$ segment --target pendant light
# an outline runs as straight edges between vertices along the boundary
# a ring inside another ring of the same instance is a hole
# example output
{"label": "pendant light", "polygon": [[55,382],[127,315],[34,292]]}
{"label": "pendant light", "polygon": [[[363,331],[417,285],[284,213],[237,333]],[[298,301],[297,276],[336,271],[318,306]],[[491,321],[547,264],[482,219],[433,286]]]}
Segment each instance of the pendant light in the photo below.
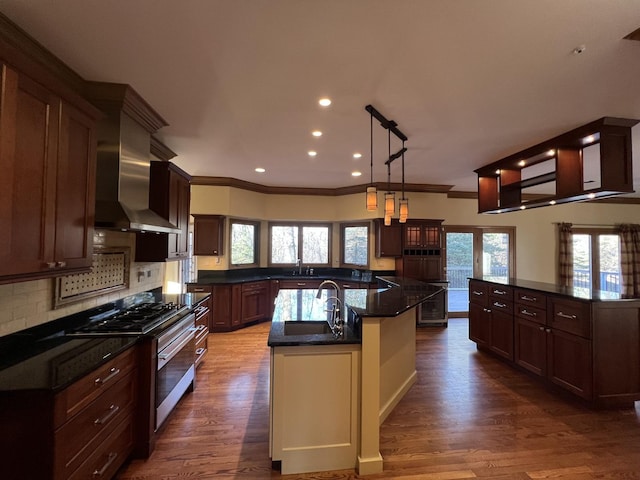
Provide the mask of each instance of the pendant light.
{"label": "pendant light", "polygon": [[[390,181],[390,168],[391,162],[389,161],[387,162],[388,172],[388,185],[387,192],[385,195],[385,219],[387,216],[392,217],[395,213],[395,192],[391,192]],[[391,157],[391,143],[390,130],[388,133],[389,157]]]}
{"label": "pendant light", "polygon": [[408,204],[408,200],[405,196],[405,165],[404,160],[405,142],[403,141],[402,166],[402,196],[399,202],[399,223],[406,223],[408,217],[409,209]]}
{"label": "pendant light", "polygon": [[373,183],[373,116],[371,113],[370,118],[370,186],[367,187],[366,192],[366,207],[368,211],[377,211],[378,207],[377,198],[377,191],[376,187]]}

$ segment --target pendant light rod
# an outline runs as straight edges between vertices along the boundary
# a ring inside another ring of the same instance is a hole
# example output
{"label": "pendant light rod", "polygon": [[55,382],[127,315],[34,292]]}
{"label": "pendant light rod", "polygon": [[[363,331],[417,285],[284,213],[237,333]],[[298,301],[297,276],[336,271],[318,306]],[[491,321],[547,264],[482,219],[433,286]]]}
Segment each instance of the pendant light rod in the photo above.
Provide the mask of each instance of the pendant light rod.
{"label": "pendant light rod", "polygon": [[407,150],[408,149],[404,147],[404,140],[403,143],[403,147],[401,151],[399,153],[401,154],[402,158],[401,168],[402,170],[402,198],[404,201],[405,197],[405,169],[404,154]]}
{"label": "pendant light rod", "polygon": [[388,160],[386,161],[385,162],[386,165],[390,165],[394,160],[402,156],[407,150],[408,149],[403,147],[402,149],[390,156]]}
{"label": "pendant light rod", "polygon": [[397,128],[397,124],[394,120],[389,120],[385,117],[370,104],[365,107],[365,110],[378,120],[383,127],[393,133],[398,138],[403,141],[405,141],[409,138]]}

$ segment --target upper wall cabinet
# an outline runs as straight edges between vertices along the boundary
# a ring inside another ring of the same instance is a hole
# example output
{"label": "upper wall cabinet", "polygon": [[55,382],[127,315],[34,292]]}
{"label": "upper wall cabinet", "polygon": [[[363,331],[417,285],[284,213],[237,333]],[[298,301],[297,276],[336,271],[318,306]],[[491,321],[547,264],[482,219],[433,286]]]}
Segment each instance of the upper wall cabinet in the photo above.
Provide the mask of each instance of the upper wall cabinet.
{"label": "upper wall cabinet", "polygon": [[225,216],[220,215],[193,214],[194,220],[194,255],[213,256],[219,256],[223,255],[223,247]]}
{"label": "upper wall cabinet", "polygon": [[136,261],[154,261],[177,260],[188,257],[188,236],[190,193],[190,176],[171,162],[165,161],[152,161],[150,171],[149,207],[161,216],[180,229],[181,233],[158,234],[142,233],[136,235]]}
{"label": "upper wall cabinet", "polygon": [[[89,269],[91,265],[95,198],[96,122],[100,112],[74,92],[74,85],[67,84],[44,64],[23,53],[16,45],[22,41],[29,45],[24,33],[0,15],[0,68],[2,72],[0,99],[0,193],[0,246],[0,283],[47,277]],[[11,42],[5,38],[6,33],[11,35]]]}
{"label": "upper wall cabinet", "polygon": [[498,213],[592,199],[633,192],[631,129],[639,120],[604,117],[598,120],[541,143],[476,170],[478,177],[478,213]]}

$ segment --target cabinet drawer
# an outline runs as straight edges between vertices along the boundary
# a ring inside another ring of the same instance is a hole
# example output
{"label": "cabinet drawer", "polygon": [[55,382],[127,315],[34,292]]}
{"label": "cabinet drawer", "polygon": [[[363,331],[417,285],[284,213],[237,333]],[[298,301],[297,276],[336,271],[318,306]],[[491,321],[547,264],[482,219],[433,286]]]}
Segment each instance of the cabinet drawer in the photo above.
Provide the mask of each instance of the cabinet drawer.
{"label": "cabinet drawer", "polygon": [[483,306],[488,306],[488,294],[489,288],[488,284],[471,280],[469,284],[469,301],[476,304]]}
{"label": "cabinet drawer", "polygon": [[505,286],[497,285],[489,285],[489,295],[498,298],[511,301],[513,298],[513,289],[509,287]]}
{"label": "cabinet drawer", "polygon": [[319,280],[280,280],[280,289],[317,289],[322,281]]}
{"label": "cabinet drawer", "polygon": [[518,303],[515,308],[515,315],[518,317],[542,324],[546,324],[546,310],[535,306],[525,305]]}
{"label": "cabinet drawer", "polygon": [[515,292],[515,301],[520,304],[525,305],[530,305],[539,308],[545,309],[547,304],[547,299],[546,295],[540,293],[532,290],[516,289]]}
{"label": "cabinet drawer", "polygon": [[204,336],[205,338],[208,333],[209,333],[208,326],[205,324],[200,324],[195,327],[195,340],[197,344]]}
{"label": "cabinet drawer", "polygon": [[132,371],[107,390],[55,433],[56,471],[64,478],[80,466],[85,459],[96,449],[115,428],[118,424],[133,408],[135,395],[134,382],[134,371]]}
{"label": "cabinet drawer", "polygon": [[205,333],[196,339],[195,362],[196,368],[200,364],[206,355],[208,351],[208,331],[207,329]]}
{"label": "cabinet drawer", "polygon": [[65,421],[78,413],[110,387],[123,377],[135,367],[135,346],[127,350],[76,382],[56,397],[56,419],[55,426],[58,427]]}
{"label": "cabinet drawer", "polygon": [[125,461],[132,451],[134,434],[133,429],[133,420],[132,415],[128,415],[105,440],[73,474],[67,479],[72,480],[83,480],[99,478],[109,479],[113,477],[119,468]]}
{"label": "cabinet drawer", "polygon": [[591,324],[589,304],[581,302],[565,299],[555,298],[551,300],[550,319],[552,328],[560,330],[587,338],[591,338]]}
{"label": "cabinet drawer", "polygon": [[251,282],[243,283],[242,286],[242,293],[246,292],[264,290],[268,287],[265,281],[257,281],[255,282]]}
{"label": "cabinet drawer", "polygon": [[212,286],[210,285],[204,285],[188,284],[187,287],[187,292],[192,293],[211,293],[212,291]]}
{"label": "cabinet drawer", "polygon": [[489,309],[493,311],[502,311],[506,313],[513,313],[513,302],[510,300],[501,298],[497,298],[493,296],[489,296]]}
{"label": "cabinet drawer", "polygon": [[204,325],[208,326],[209,313],[210,311],[206,305],[204,306],[200,306],[196,307],[195,312],[196,317],[195,322],[196,327],[199,325]]}

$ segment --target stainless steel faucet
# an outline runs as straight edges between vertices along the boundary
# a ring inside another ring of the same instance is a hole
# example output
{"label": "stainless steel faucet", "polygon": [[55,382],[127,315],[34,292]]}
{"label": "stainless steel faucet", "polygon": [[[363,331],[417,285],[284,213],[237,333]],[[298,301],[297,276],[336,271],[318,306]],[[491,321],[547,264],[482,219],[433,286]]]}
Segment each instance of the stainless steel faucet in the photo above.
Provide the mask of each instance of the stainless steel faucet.
{"label": "stainless steel faucet", "polygon": [[332,304],[331,315],[331,320],[329,324],[335,336],[342,336],[344,333],[344,322],[341,315],[341,309],[339,305],[341,301],[339,297],[341,292],[339,285],[334,280],[325,280],[320,283],[316,296],[318,300],[321,296],[322,289],[326,285],[330,285],[336,290],[336,295],[327,298],[327,303],[332,299],[337,300]]}

